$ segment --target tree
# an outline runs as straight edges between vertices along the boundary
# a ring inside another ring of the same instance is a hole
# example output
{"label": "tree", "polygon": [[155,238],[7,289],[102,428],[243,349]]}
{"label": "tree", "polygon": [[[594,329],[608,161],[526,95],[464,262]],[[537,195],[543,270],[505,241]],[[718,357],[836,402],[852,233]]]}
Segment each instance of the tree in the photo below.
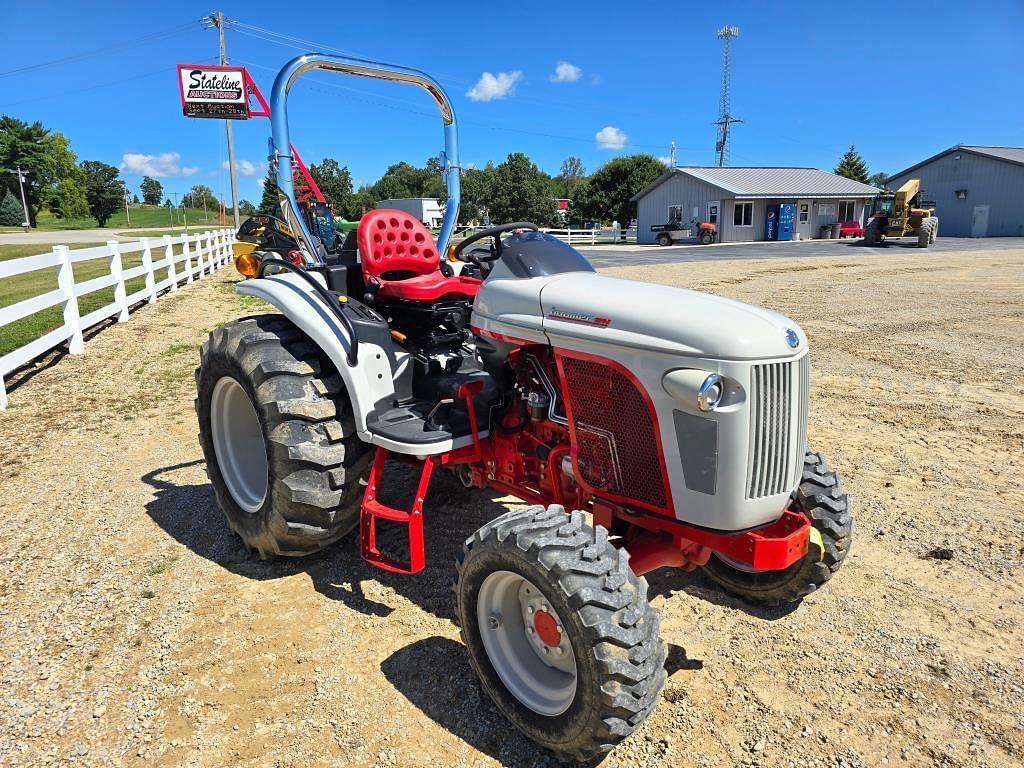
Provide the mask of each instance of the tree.
{"label": "tree", "polygon": [[577,214],[585,220],[600,222],[618,221],[625,228],[636,215],[636,204],[631,201],[631,197],[667,170],[665,165],[649,154],[637,154],[614,158],[600,168],[579,186],[575,196]]}
{"label": "tree", "polygon": [[220,204],[214,192],[209,186],[203,185],[195,185],[184,196],[182,202],[183,206],[200,209],[205,208],[208,210],[217,210]]}
{"label": "tree", "polygon": [[491,196],[490,209],[492,221],[499,223],[519,221],[529,221],[541,226],[551,225],[556,222],[556,206],[550,194],[549,179],[524,153],[512,153],[496,168]]}
{"label": "tree", "polygon": [[472,224],[489,221],[491,204],[494,188],[496,173],[496,167],[489,160],[483,169],[467,169],[462,172],[461,183],[461,195],[460,224]]}
{"label": "tree", "polygon": [[553,179],[557,198],[572,198],[576,190],[586,176],[586,170],[579,157],[570,156],[562,163],[559,174]]}
{"label": "tree", "polygon": [[378,201],[372,192],[371,187],[363,185],[353,196],[351,210],[346,214],[346,218],[350,220],[357,220],[368,211],[373,209]]}
{"label": "tree", "polygon": [[256,215],[257,211],[256,207],[249,201],[243,198],[239,203],[240,214],[247,217]]}
{"label": "tree", "polygon": [[264,180],[262,197],[258,209],[258,213],[266,215],[280,216],[281,212],[279,203],[280,196],[273,169],[269,169]]}
{"label": "tree", "polygon": [[419,168],[403,161],[390,166],[382,177],[369,190],[378,200],[400,198],[441,198],[445,196],[444,184],[440,175],[440,165],[435,157],[427,160],[427,167]]}
{"label": "tree", "polygon": [[353,192],[351,175],[347,166],[341,166],[335,159],[327,157],[319,164],[312,164],[309,169],[311,175],[323,194],[327,202],[339,216],[348,217],[352,211],[353,199]]}
{"label": "tree", "polygon": [[877,172],[870,175],[868,183],[876,187],[883,189],[888,179],[888,174],[881,172]]}
{"label": "tree", "polygon": [[0,168],[9,171],[0,178],[0,188],[8,189],[18,197],[18,181],[15,173],[9,172],[20,166],[28,174],[24,184],[25,196],[28,208],[28,220],[35,227],[36,217],[44,202],[48,201],[54,188],[60,180],[72,174],[76,166],[77,157],[70,151],[68,138],[59,132],[52,132],[37,121],[31,124],[4,114],[0,119]]}
{"label": "tree", "polygon": [[163,195],[163,185],[158,181],[148,176],[144,176],[140,186],[144,202],[147,204],[156,206],[160,204],[160,200]]}
{"label": "tree", "polygon": [[100,227],[104,227],[111,215],[119,209],[123,201],[124,193],[124,184],[118,177],[119,173],[116,167],[97,161],[85,161],[80,165],[85,174],[85,189],[90,213],[96,220]]}
{"label": "tree", "polygon": [[843,156],[834,171],[837,175],[863,183],[868,183],[869,179],[869,172],[868,167],[862,157],[856,150],[853,144]]}
{"label": "tree", "polygon": [[73,173],[60,180],[56,186],[51,192],[48,204],[49,209],[59,218],[65,220],[87,218],[90,214],[89,204],[86,192],[86,173],[81,167],[76,167]]}
{"label": "tree", "polygon": [[140,204],[140,199],[138,194],[137,193],[133,195],[132,200],[132,205],[135,206],[139,206]]}
{"label": "tree", "polygon": [[21,226],[25,221],[23,209],[21,204],[9,189],[3,192],[2,199],[0,199],[0,226]]}

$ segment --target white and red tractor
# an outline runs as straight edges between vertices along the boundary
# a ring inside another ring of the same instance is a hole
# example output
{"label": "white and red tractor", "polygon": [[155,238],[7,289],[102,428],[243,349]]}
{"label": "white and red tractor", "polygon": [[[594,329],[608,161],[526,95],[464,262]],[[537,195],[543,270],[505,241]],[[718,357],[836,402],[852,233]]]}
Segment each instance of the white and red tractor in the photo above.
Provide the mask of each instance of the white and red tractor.
{"label": "white and red tractor", "polygon": [[[603,276],[578,251],[523,221],[493,227],[451,244],[460,199],[455,114],[441,86],[416,70],[324,55],[306,55],[289,62],[274,84],[272,160],[277,166],[283,213],[301,259],[242,251],[235,266],[254,278],[239,283],[236,291],[272,303],[280,312],[236,320],[214,330],[202,348],[196,405],[208,472],[221,510],[246,545],[264,556],[311,554],[357,528],[364,559],[389,571],[414,575],[425,567],[424,523],[432,513],[429,488],[434,472],[451,472],[469,489],[491,487],[527,503],[487,523],[466,540],[457,566],[456,613],[469,659],[484,690],[510,722],[542,746],[576,760],[598,757],[632,732],[652,712],[666,678],[666,650],[643,574],[657,568],[700,569],[723,588],[750,601],[796,602],[831,579],[849,550],[853,522],[839,477],[807,444],[809,361],[806,335],[780,314],[712,295]],[[449,193],[444,224],[437,239],[413,216],[394,210],[370,211],[342,246],[329,253],[306,226],[294,200],[286,109],[287,92],[299,73],[324,70],[418,85],[433,97],[445,124],[444,172]],[[385,464],[392,460],[415,464],[420,478],[408,508],[385,505],[379,497]],[[388,547],[386,532],[400,532],[401,552]]]}

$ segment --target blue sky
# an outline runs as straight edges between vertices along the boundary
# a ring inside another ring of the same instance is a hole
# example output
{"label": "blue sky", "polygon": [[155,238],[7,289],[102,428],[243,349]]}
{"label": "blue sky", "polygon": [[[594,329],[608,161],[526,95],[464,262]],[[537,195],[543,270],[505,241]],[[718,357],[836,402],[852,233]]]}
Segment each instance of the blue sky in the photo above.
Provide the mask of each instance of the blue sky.
{"label": "blue sky", "polygon": [[[911,23],[899,16],[899,6],[817,3],[558,2],[465,3],[460,14],[459,3],[287,3],[252,0],[220,5],[230,19],[341,51],[420,68],[435,76],[450,93],[459,119],[463,163],[482,164],[522,150],[551,173],[572,153],[591,171],[618,154],[641,151],[664,157],[675,139],[678,164],[712,164],[722,51],[715,30],[727,23],[741,28],[733,45],[732,112],[745,121],[732,129],[731,165],[805,165],[831,169],[847,146],[854,142],[873,170],[894,172],[955,143],[1024,145],[1024,80],[1021,76],[1024,2],[928,3]],[[184,119],[180,112],[174,64],[216,61],[217,37],[196,21],[214,7],[208,2],[85,3],[50,0],[43,15],[33,3],[6,4],[0,36],[0,111],[66,133],[79,157],[117,164],[133,190],[146,169],[157,174],[167,190],[182,192],[198,182],[226,192],[226,154],[222,122]],[[375,181],[391,162],[406,160],[420,165],[442,147],[440,122],[427,94],[406,86],[318,74],[300,79],[289,102],[293,140],[308,163],[328,155],[349,166],[357,183]],[[250,28],[229,26],[227,42],[231,63],[244,64],[266,94],[278,68],[307,45],[269,41]],[[269,121],[255,119],[234,125],[242,197],[257,200],[265,163]],[[898,13],[893,21],[871,18],[891,12]]]}

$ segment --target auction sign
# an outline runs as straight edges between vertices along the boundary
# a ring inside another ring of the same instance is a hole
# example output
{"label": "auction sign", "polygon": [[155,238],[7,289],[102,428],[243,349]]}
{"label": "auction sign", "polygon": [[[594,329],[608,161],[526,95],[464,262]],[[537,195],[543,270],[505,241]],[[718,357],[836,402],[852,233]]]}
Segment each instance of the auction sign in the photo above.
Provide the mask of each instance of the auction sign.
{"label": "auction sign", "polygon": [[184,117],[226,119],[249,119],[250,115],[248,99],[248,77],[244,67],[178,64],[180,94]]}

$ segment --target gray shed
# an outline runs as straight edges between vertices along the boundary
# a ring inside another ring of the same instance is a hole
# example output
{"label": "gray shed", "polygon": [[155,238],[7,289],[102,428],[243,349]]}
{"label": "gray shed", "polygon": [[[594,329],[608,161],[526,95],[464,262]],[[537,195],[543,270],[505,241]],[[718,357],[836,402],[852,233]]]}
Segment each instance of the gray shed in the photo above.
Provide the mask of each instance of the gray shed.
{"label": "gray shed", "polygon": [[839,221],[864,221],[865,204],[881,191],[877,188],[814,168],[774,167],[673,167],[631,198],[637,203],[638,242],[650,244],[656,241],[650,226],[666,224],[674,218],[685,223],[694,218],[717,224],[721,242],[764,240],[767,205],[788,202],[796,204],[794,235],[800,239],[817,239],[823,226]]}
{"label": "gray shed", "polygon": [[957,145],[889,177],[886,183],[893,191],[913,177],[921,180],[923,200],[934,205],[940,224],[939,235],[957,237],[1024,236],[1024,148]]}

